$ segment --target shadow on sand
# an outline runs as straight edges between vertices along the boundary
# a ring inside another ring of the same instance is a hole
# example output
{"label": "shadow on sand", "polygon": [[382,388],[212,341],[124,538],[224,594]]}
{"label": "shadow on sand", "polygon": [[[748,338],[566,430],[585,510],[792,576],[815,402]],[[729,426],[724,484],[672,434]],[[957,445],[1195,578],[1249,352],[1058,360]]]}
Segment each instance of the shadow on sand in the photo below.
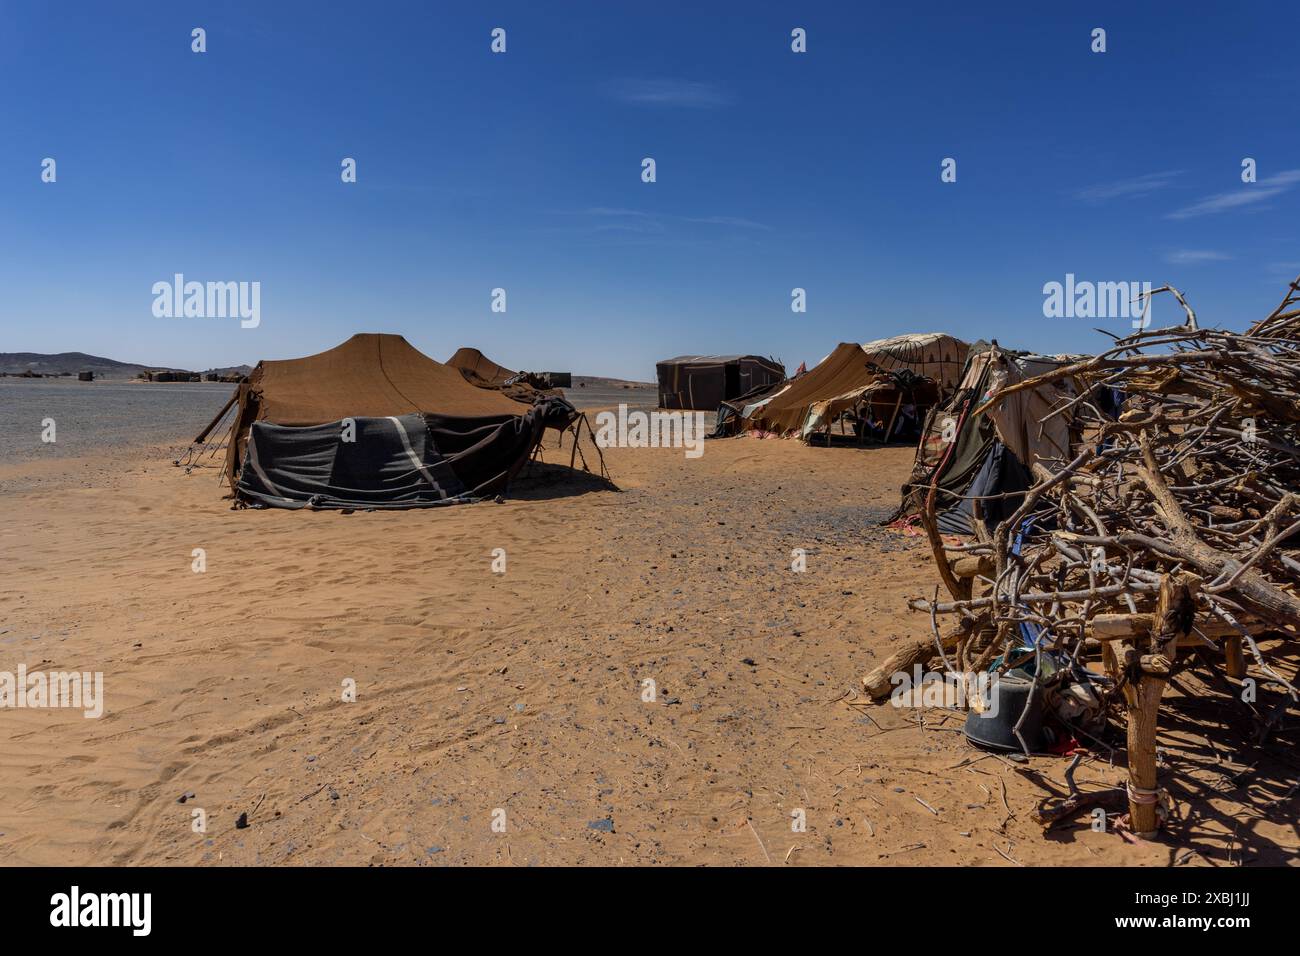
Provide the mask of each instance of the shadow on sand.
{"label": "shadow on sand", "polygon": [[[1243,703],[1239,686],[1198,656],[1194,664],[1177,675],[1166,690],[1160,709],[1158,739],[1159,781],[1173,799],[1174,812],[1154,842],[1168,849],[1168,865],[1205,864],[1213,866],[1279,866],[1300,864],[1300,828],[1296,821],[1296,808],[1300,803],[1300,761],[1295,757],[1300,740],[1300,726],[1292,713],[1280,716],[1265,739],[1259,743],[1260,730],[1284,700],[1277,686],[1260,681],[1257,703]],[[1300,666],[1300,654],[1294,645],[1274,640],[1259,642],[1272,667],[1293,683]],[[1076,832],[1089,825],[1086,814],[1050,830],[1045,837],[1054,842],[1074,842]],[[1045,795],[1064,796],[1063,789],[1029,770],[1021,769],[1021,774],[1041,788]],[[1113,760],[1117,766],[1126,766],[1123,731],[1119,731]]]}
{"label": "shadow on sand", "polygon": [[533,460],[526,465],[512,483],[505,497],[509,500],[537,501],[567,498],[598,491],[619,491],[618,487],[612,482],[593,473],[577,468]]}

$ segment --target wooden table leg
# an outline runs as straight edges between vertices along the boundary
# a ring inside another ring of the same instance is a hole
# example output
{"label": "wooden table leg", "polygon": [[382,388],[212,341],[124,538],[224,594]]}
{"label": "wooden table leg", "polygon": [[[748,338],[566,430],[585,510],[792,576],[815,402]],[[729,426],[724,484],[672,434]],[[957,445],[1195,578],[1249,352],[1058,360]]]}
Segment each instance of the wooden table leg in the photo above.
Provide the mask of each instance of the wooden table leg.
{"label": "wooden table leg", "polygon": [[1156,743],[1160,700],[1167,682],[1164,677],[1143,671],[1135,687],[1131,682],[1125,686],[1125,694],[1128,704],[1127,740],[1129,776],[1129,806],[1131,828],[1138,837],[1151,838],[1156,834],[1158,789]]}
{"label": "wooden table leg", "polygon": [[1127,743],[1128,747],[1130,824],[1134,834],[1144,838],[1154,837],[1158,828],[1158,790],[1156,744],[1160,701],[1172,669],[1171,657],[1175,654],[1178,640],[1190,631],[1200,579],[1186,572],[1162,576],[1146,652],[1124,643],[1115,653],[1128,679],[1123,689],[1128,706]]}

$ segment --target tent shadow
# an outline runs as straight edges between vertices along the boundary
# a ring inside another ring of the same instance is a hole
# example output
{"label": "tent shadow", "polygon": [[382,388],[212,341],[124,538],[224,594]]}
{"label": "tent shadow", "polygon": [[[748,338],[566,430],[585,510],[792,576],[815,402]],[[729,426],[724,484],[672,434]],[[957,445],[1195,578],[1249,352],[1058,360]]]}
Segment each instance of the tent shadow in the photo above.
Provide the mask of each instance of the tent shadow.
{"label": "tent shadow", "polygon": [[892,447],[908,448],[914,451],[918,440],[904,440],[892,439],[887,442],[872,438],[860,438],[856,436],[820,433],[816,432],[809,436],[808,442],[810,446],[822,448],[855,449],[876,449]]}
{"label": "tent shadow", "polygon": [[579,468],[533,460],[526,464],[519,474],[512,482],[506,496],[506,500],[538,501],[562,499],[602,491],[619,491],[618,487],[612,482]]}

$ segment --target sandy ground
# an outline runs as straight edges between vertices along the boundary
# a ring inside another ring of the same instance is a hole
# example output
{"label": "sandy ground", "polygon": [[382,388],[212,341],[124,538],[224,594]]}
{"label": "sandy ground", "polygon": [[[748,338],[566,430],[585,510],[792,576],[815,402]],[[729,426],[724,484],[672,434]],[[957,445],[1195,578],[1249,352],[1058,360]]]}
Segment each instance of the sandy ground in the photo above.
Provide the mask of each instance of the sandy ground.
{"label": "sandy ground", "polygon": [[[0,862],[8,864],[524,864],[1215,865],[1296,862],[1296,766],[1216,737],[1215,718],[1171,722],[1162,752],[1181,818],[1170,834],[1138,846],[1078,823],[1044,835],[1031,811],[1044,794],[1061,790],[1065,760],[1041,756],[1022,768],[970,748],[954,714],[851,705],[860,675],[903,642],[929,633],[925,617],[905,610],[906,597],[932,593],[935,580],[924,541],[880,529],[912,460],[910,449],[809,448],[794,441],[713,441],[697,461],[669,448],[607,451],[618,492],[553,464],[535,471],[506,503],[398,513],[232,511],[213,467],[185,474],[162,447],[87,459],[0,465],[0,669],[103,671],[107,710],[99,720],[66,710],[0,710]],[[1123,778],[1101,755],[1077,773],[1085,790]],[[791,549],[808,549],[807,572],[791,571]],[[492,573],[492,549],[506,549],[506,573]],[[191,571],[193,548],[206,549],[206,572]],[[346,680],[356,681],[356,702],[342,700]],[[193,831],[194,810],[206,815],[206,832]],[[655,681],[656,700],[643,701],[644,681]],[[552,446],[547,461],[568,463]]]}

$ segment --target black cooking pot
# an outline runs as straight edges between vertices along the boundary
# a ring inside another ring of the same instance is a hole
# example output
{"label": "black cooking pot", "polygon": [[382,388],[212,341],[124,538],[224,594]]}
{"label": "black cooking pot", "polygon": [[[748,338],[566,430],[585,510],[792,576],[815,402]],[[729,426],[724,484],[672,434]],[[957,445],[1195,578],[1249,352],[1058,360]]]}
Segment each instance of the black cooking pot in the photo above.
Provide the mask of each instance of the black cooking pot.
{"label": "black cooking pot", "polygon": [[1006,751],[1024,751],[1014,729],[1028,705],[1029,711],[1021,728],[1021,734],[1030,752],[1039,752],[1047,745],[1042,722],[1044,694],[1040,690],[1029,703],[1034,680],[1022,670],[1011,670],[997,677],[988,689],[989,704],[983,712],[970,711],[964,729],[965,736],[974,744],[990,749]]}

